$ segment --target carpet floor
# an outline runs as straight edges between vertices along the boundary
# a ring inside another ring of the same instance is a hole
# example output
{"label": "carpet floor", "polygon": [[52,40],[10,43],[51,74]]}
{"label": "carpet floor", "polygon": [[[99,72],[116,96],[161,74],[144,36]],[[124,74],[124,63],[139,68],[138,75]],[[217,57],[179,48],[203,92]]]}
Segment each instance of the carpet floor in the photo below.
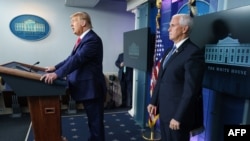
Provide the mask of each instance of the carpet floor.
{"label": "carpet floor", "polygon": [[30,118],[29,114],[23,114],[21,118],[14,118],[10,116],[12,115],[0,115],[0,141],[24,141],[24,140],[26,136],[27,131],[29,128]]}
{"label": "carpet floor", "polygon": [[[105,135],[106,141],[142,141],[144,140],[142,136],[143,129],[138,125],[136,123],[133,118],[127,113],[129,112],[114,112],[112,113],[105,113],[104,117],[105,131]],[[87,141],[87,139],[89,135],[87,122],[87,118],[84,114],[82,115],[81,115],[62,116],[62,135],[66,137],[68,141]],[[32,141],[34,140],[33,133],[31,125],[30,126],[25,141]]]}

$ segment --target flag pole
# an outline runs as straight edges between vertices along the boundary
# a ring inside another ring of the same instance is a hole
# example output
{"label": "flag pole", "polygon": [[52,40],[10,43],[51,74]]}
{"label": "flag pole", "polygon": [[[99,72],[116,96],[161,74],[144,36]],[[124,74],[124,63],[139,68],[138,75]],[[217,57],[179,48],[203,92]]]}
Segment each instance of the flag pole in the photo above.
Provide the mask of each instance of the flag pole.
{"label": "flag pole", "polygon": [[[161,134],[157,131],[154,130],[156,126],[157,121],[159,117],[159,114],[155,115],[149,115],[148,121],[148,125],[150,129],[150,131],[147,131],[146,129],[145,133],[144,131],[142,137],[146,140],[152,141],[156,141],[161,139]],[[152,92],[157,80],[158,74],[158,70],[154,68],[159,66],[159,62],[156,58],[157,50],[157,43],[155,43],[154,61],[154,66],[153,64],[152,70],[150,88],[150,96],[152,96]],[[158,10],[157,12],[156,19],[156,31],[157,33],[160,28],[160,25],[159,20],[161,16],[160,12],[162,5],[162,0],[156,0],[156,6]],[[157,34],[155,40],[157,40]]]}
{"label": "flag pole", "polygon": [[[153,64],[152,71],[151,81],[150,84],[151,82],[150,87],[150,96],[152,96],[154,86],[155,86],[158,73],[155,69],[155,65],[158,65],[156,64],[155,63],[157,63],[156,58],[156,52],[157,52],[155,48],[154,54],[154,58],[153,56],[154,60],[153,59],[154,63],[154,66]],[[155,20],[156,24],[156,31],[157,33],[160,28],[160,25],[159,20],[161,16],[162,0],[156,0],[157,14],[155,19],[156,21]],[[155,38],[157,39],[157,35]],[[156,42],[155,44],[157,44]],[[154,47],[156,48],[156,46]]]}

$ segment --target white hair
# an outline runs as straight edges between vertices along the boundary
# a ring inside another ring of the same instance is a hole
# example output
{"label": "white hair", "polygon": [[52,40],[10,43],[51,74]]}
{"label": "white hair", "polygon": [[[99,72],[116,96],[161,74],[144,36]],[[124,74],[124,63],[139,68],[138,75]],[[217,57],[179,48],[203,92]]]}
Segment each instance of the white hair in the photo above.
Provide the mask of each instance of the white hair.
{"label": "white hair", "polygon": [[193,26],[193,18],[188,14],[176,14],[172,17],[176,17],[176,16],[180,17],[179,20],[179,24],[182,26],[188,26],[189,28],[189,32],[190,32]]}

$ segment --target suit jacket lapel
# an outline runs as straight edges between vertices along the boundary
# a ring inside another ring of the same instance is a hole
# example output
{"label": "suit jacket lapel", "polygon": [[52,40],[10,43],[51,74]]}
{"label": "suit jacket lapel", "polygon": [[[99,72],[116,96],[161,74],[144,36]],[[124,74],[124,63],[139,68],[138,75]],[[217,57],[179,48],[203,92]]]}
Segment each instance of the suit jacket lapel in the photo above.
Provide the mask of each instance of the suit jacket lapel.
{"label": "suit jacket lapel", "polygon": [[72,50],[72,54],[74,54],[77,50],[79,48],[80,44],[83,44],[89,37],[89,35],[93,34],[93,30],[91,30],[83,37],[78,45],[78,47],[74,50]]}
{"label": "suit jacket lapel", "polygon": [[[163,65],[163,61],[162,60],[160,70],[159,73],[160,78],[165,71],[168,66],[169,63],[174,60],[174,58],[180,54],[184,49],[186,46],[186,44],[191,40],[187,39],[174,53],[173,55],[172,53],[172,55],[169,59],[165,66],[165,68],[163,68],[162,63]],[[165,59],[165,58],[167,54],[168,53],[165,54],[163,59]]]}

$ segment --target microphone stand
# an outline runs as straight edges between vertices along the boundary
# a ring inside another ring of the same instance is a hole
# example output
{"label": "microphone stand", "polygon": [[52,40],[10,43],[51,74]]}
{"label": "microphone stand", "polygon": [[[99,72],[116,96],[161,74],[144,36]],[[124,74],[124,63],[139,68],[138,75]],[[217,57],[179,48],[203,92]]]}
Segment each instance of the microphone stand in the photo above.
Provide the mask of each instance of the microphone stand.
{"label": "microphone stand", "polygon": [[40,63],[39,61],[30,66],[30,68],[29,72],[31,72],[34,66]]}

